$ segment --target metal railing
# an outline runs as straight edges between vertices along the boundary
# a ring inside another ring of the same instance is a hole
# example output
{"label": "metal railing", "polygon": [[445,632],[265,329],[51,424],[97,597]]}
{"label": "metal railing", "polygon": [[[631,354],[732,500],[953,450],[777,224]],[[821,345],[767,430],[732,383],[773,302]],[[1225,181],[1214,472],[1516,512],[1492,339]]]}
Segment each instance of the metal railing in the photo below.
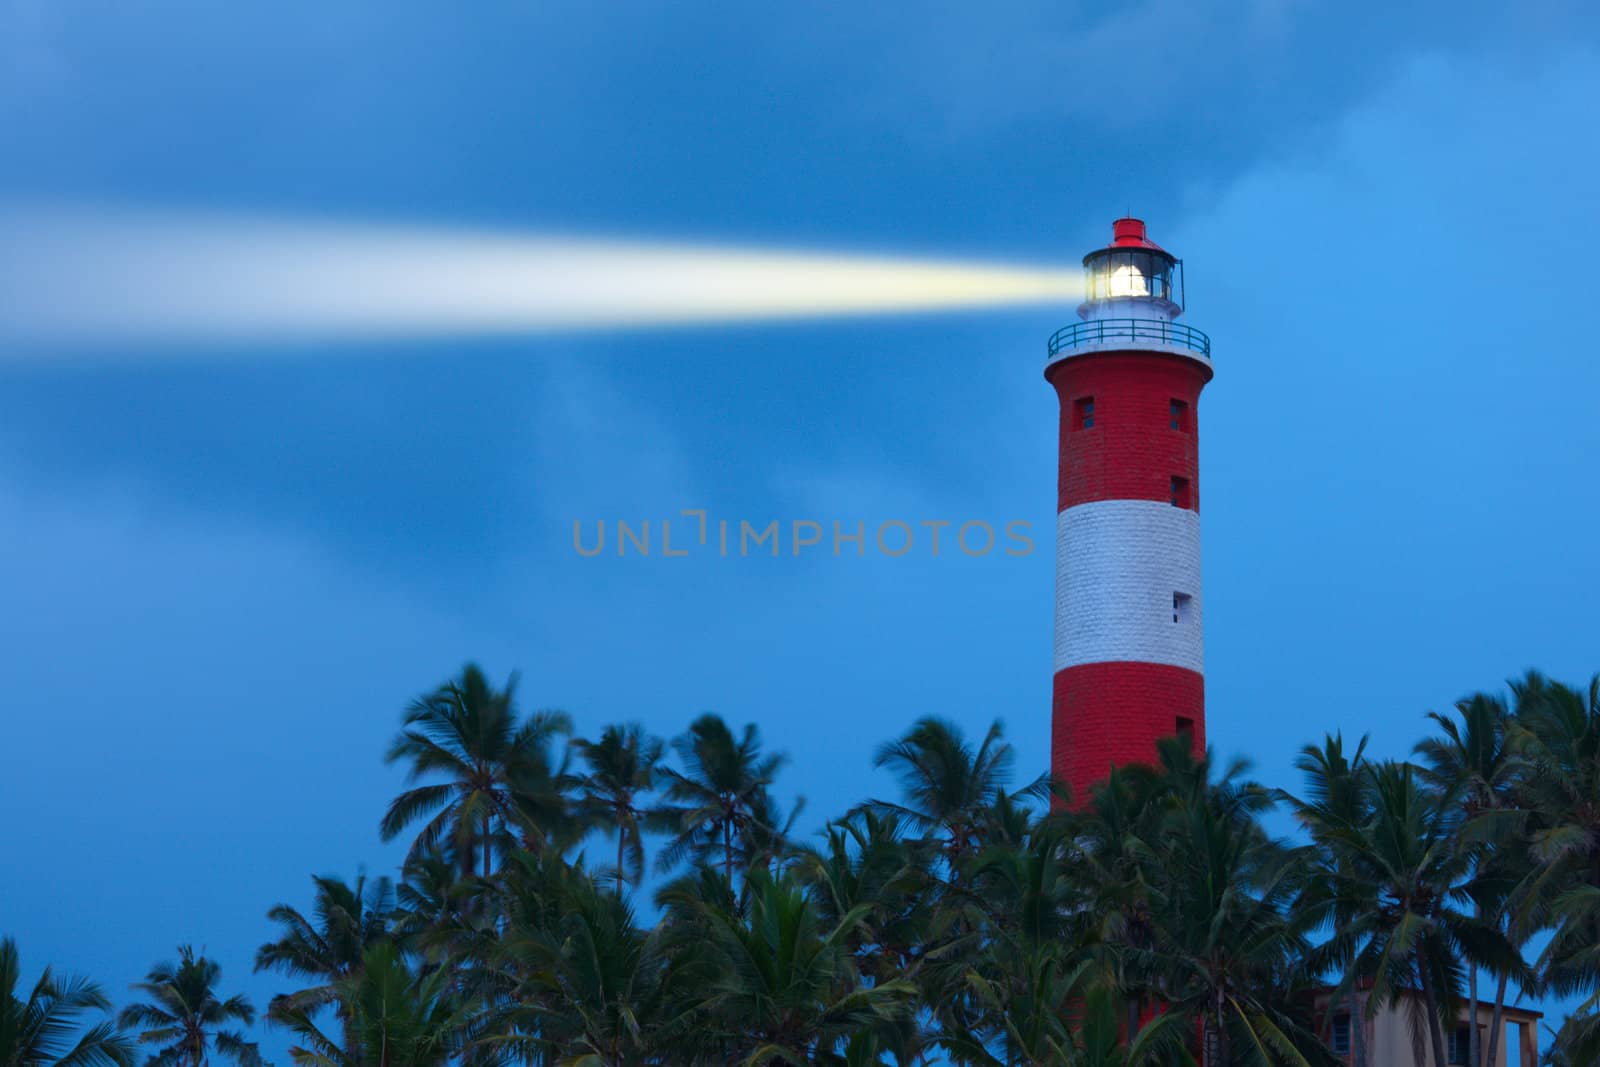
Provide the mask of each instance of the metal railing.
{"label": "metal railing", "polygon": [[1126,318],[1087,321],[1064,327],[1053,334],[1047,343],[1050,358],[1084,345],[1114,344],[1120,341],[1153,342],[1190,349],[1210,359],[1210,343],[1207,334],[1187,325],[1163,320]]}

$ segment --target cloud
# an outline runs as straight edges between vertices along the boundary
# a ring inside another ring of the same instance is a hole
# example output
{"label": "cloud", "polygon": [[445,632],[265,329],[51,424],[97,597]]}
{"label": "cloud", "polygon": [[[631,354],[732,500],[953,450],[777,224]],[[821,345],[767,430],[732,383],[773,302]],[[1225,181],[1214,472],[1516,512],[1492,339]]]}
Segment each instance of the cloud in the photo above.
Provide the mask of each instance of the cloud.
{"label": "cloud", "polygon": [[1258,159],[1319,152],[1326,125],[1380,91],[1417,55],[1447,53],[1473,65],[1505,66],[1555,47],[1600,40],[1600,23],[1580,0],[1538,0],[1515,7],[1435,1],[1362,10],[1305,0],[1143,0],[1087,6],[1019,0],[976,6],[950,0],[909,19],[890,9],[795,35],[796,49],[812,49],[824,35],[840,34],[854,56],[872,55],[852,84],[864,113],[898,126],[909,140],[933,139],[958,149],[1030,134],[1040,157],[1062,159],[1064,183],[1084,168],[1109,175],[1128,192],[1148,197],[1172,182],[1224,181]]}
{"label": "cloud", "polygon": [[1172,232],[1169,245],[1189,260],[1190,318],[1212,336],[1217,375],[1203,400],[1208,683],[1216,742],[1258,754],[1267,778],[1288,779],[1293,749],[1326,728],[1372,733],[1381,754],[1403,756],[1422,728],[1421,713],[1534,666],[1575,681],[1595,670],[1582,591],[1600,581],[1600,566],[1588,545],[1592,457],[1600,454],[1600,426],[1593,417],[1600,376],[1583,304],[1590,281],[1583,268],[1600,233],[1600,208],[1589,190],[1600,149],[1573,135],[1600,94],[1600,54],[1577,43],[1548,53],[1535,66],[1486,69],[1458,55],[1416,58],[1373,99],[1333,124],[1319,156],[1254,167]]}

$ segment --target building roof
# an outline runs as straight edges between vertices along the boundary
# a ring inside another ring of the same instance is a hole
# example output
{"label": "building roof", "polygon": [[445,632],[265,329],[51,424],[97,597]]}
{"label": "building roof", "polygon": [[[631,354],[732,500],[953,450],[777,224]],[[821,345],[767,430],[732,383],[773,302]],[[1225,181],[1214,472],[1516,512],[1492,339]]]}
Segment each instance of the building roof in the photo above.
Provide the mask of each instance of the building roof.
{"label": "building roof", "polygon": [[[1544,1013],[1534,1008],[1510,1004],[1506,1004],[1503,1009],[1505,1017],[1520,1020],[1533,1021],[1543,1018]],[[1318,986],[1315,993],[1319,997],[1331,997],[1336,991],[1336,987],[1330,985]],[[1493,1007],[1493,998],[1480,998],[1480,1012],[1491,1011]],[[1422,997],[1421,990],[1408,988],[1402,991],[1406,997]],[[1370,982],[1363,982],[1361,988],[1365,992],[1371,988]],[[1467,1006],[1463,997],[1463,1013]]]}

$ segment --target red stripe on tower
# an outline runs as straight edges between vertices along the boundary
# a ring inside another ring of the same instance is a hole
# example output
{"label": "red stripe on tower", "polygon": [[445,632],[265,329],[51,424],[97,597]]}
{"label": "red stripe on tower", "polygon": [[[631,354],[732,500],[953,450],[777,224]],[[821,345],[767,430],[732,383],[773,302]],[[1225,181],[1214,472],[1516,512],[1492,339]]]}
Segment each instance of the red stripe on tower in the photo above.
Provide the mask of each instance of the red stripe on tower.
{"label": "red stripe on tower", "polygon": [[1158,739],[1185,733],[1199,752],[1205,744],[1199,524],[1198,401],[1212,373],[1208,338],[1176,320],[1183,310],[1182,262],[1149,240],[1142,221],[1125,217],[1114,222],[1114,241],[1084,257],[1087,298],[1078,310],[1081,321],[1053,335],[1045,374],[1060,399],[1055,670],[1053,693],[1052,772],[1079,803],[1113,766],[1153,762]]}

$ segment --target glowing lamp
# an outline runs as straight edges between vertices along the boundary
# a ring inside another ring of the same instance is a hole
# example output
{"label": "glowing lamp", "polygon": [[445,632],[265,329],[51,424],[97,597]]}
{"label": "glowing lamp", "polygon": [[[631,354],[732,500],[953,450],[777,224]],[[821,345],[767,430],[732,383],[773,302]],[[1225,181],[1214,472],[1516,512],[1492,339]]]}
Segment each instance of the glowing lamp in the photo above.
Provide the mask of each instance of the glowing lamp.
{"label": "glowing lamp", "polygon": [[[1148,239],[1144,222],[1135,218],[1120,218],[1113,223],[1114,238],[1110,245],[1094,250],[1084,257],[1086,306],[1109,300],[1136,299],[1156,302],[1158,310],[1170,316],[1182,310],[1181,261]],[[1178,293],[1174,294],[1175,275],[1178,283]]]}

